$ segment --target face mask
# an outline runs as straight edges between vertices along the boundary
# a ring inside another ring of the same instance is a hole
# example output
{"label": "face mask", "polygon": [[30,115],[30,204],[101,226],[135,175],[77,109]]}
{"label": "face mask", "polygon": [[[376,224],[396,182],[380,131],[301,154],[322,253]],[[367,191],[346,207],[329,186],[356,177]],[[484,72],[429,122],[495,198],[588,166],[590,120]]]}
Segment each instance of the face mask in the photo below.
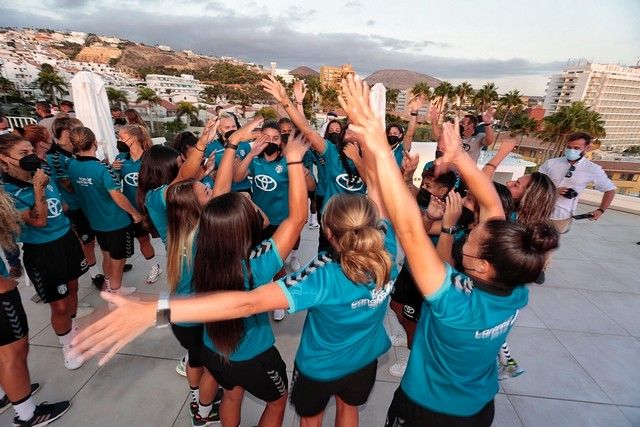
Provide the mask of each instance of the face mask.
{"label": "face mask", "polygon": [[127,123],[125,118],[117,118],[115,119],[114,120],[114,124],[117,125],[126,125]]}
{"label": "face mask", "polygon": [[581,150],[577,149],[566,148],[564,153],[566,158],[570,161],[575,161],[581,158],[583,154]]}
{"label": "face mask", "polygon": [[464,132],[465,128],[461,123],[459,126],[459,130],[461,137],[464,137]]}
{"label": "face mask", "polygon": [[473,211],[466,207],[464,207],[463,206],[461,215],[458,221],[458,224],[466,226],[474,223],[475,217],[475,215]]}
{"label": "face mask", "polygon": [[435,158],[439,158],[443,156],[444,154],[444,152],[440,150],[436,150],[435,154]]}
{"label": "face mask", "polygon": [[284,144],[287,144],[288,140],[288,139],[290,135],[289,133],[284,133],[282,134],[281,135],[281,139]]}
{"label": "face mask", "polygon": [[11,132],[11,130],[9,129],[2,129],[4,130],[0,130],[0,135],[10,134]]}
{"label": "face mask", "polygon": [[36,154],[29,154],[19,159],[19,165],[22,170],[29,172],[35,172],[39,167],[42,161]]}
{"label": "face mask", "polygon": [[394,136],[387,136],[388,143],[392,146],[396,144],[400,141],[400,137],[398,136],[392,135]]}
{"label": "face mask", "polygon": [[126,153],[130,152],[130,148],[125,142],[118,140],[117,143],[117,150],[122,153]]}
{"label": "face mask", "polygon": [[280,147],[279,145],[272,143],[268,143],[267,147],[263,150],[264,154],[270,156],[274,154],[279,151]]}
{"label": "face mask", "polygon": [[227,131],[224,135],[224,140],[227,141],[228,141],[228,140],[232,134],[236,132],[236,130],[231,130]]}
{"label": "face mask", "polygon": [[327,138],[331,143],[336,144],[340,143],[342,139],[340,133],[329,133],[327,136]]}
{"label": "face mask", "polygon": [[432,195],[429,191],[423,188],[420,188],[417,195],[416,199],[419,206],[422,208],[426,209],[428,206]]}

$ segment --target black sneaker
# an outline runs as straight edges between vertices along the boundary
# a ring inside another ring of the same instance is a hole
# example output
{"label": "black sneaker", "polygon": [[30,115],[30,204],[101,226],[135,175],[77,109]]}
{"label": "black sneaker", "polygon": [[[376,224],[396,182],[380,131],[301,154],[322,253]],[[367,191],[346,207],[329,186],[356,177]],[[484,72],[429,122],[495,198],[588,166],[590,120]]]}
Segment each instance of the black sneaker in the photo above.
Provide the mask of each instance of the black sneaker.
{"label": "black sneaker", "polygon": [[203,427],[218,423],[220,423],[220,419],[218,410],[212,409],[208,416],[204,418],[200,416],[198,412],[192,416],[192,427]]}
{"label": "black sneaker", "polygon": [[34,427],[47,425],[51,423],[62,416],[71,406],[69,401],[62,401],[57,403],[49,404],[46,402],[37,405],[33,416],[29,421],[22,421],[15,417],[13,423],[14,426],[19,427]]}
{"label": "black sneaker", "polygon": [[[5,396],[0,400],[0,413],[2,413],[11,406],[11,403],[7,395],[3,395]],[[35,394],[40,388],[40,384],[38,383],[34,383],[32,384],[31,385],[31,396]]]}
{"label": "black sneaker", "polygon": [[94,286],[96,288],[100,291],[101,291],[105,282],[105,276],[101,274],[99,274],[97,275],[91,279]]}
{"label": "black sneaker", "polygon": [[123,272],[128,272],[132,270],[133,266],[132,264],[126,263],[123,268]]}
{"label": "black sneaker", "polygon": [[540,285],[544,283],[546,279],[545,271],[543,270],[541,270],[539,274],[535,280],[533,282]]}

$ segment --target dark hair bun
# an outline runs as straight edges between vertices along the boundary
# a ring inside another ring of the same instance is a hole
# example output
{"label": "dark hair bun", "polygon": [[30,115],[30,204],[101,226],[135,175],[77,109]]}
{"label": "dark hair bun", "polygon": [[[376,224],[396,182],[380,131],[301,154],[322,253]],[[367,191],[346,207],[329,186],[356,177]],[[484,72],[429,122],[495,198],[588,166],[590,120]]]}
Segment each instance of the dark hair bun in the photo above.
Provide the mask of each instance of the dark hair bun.
{"label": "dark hair bun", "polygon": [[540,253],[544,253],[556,248],[559,246],[559,236],[555,227],[548,222],[535,223],[526,229],[529,236],[529,244],[532,250]]}

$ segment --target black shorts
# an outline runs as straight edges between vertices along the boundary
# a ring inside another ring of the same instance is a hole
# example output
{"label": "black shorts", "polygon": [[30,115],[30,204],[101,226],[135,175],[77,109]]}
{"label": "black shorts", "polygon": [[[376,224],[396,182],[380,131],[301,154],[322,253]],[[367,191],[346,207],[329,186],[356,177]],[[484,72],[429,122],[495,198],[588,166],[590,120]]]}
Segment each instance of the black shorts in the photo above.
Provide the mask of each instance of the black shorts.
{"label": "black shorts", "polygon": [[69,230],[64,236],[51,242],[40,244],[23,243],[23,258],[25,269],[39,296],[46,304],[66,298],[68,294],[68,282],[75,280],[89,269],[79,240],[73,231]]}
{"label": "black shorts", "polygon": [[203,325],[193,326],[183,326],[171,324],[172,331],[180,343],[182,347],[188,351],[188,363],[190,367],[197,368],[204,366],[203,343],[203,333],[204,327]]}
{"label": "black shorts", "polygon": [[132,257],[134,253],[133,234],[133,228],[131,224],[121,229],[105,232],[97,231],[96,234],[98,243],[102,251],[108,252],[112,259],[119,260]]}
{"label": "black shorts", "polygon": [[230,390],[238,385],[256,397],[266,402],[272,402],[278,400],[287,393],[288,381],[285,364],[276,348],[272,347],[248,361],[237,362],[226,360],[221,356],[205,347],[204,351],[205,357],[205,366],[224,389]]}
{"label": "black shorts", "polygon": [[316,196],[315,190],[313,191],[308,191],[308,198],[310,199],[314,199]]}
{"label": "black shorts", "polygon": [[414,279],[406,263],[401,270],[396,280],[391,296],[392,300],[402,305],[403,307],[402,313],[404,318],[411,321],[416,322],[419,320],[422,305],[424,298],[418,289]]}
{"label": "black shorts", "polygon": [[365,404],[375,383],[377,368],[377,359],[365,367],[351,374],[336,380],[326,382],[313,380],[305,376],[294,366],[291,395],[290,399],[295,408],[296,413],[301,417],[310,417],[318,414],[324,410],[331,396],[335,395],[351,406],[359,406]]}
{"label": "black shorts", "polygon": [[399,386],[395,393],[387,414],[385,427],[392,427],[396,426],[409,427],[420,427],[424,426],[443,427],[489,427],[492,423],[495,414],[494,401],[493,399],[489,402],[477,413],[468,417],[462,417],[445,414],[433,411],[422,407],[411,401]]}
{"label": "black shorts", "polygon": [[272,238],[273,235],[279,226],[279,224],[270,224],[262,230],[262,238],[261,236],[262,241],[264,241]]}
{"label": "black shorts", "polygon": [[18,289],[13,290],[0,294],[0,346],[8,345],[19,340],[28,335],[29,330],[26,315],[21,300]]}
{"label": "black shorts", "polygon": [[75,209],[73,210],[69,210],[65,212],[71,223],[73,229],[83,244],[91,242],[95,239],[95,232],[91,228],[90,224],[87,218],[82,209]]}

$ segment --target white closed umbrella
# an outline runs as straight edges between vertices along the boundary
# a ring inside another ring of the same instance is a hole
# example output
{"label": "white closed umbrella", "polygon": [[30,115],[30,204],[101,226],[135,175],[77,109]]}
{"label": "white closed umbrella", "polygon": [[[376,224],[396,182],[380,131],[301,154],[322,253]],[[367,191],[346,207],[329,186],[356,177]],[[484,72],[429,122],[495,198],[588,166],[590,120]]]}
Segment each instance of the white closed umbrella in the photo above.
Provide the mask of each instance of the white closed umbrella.
{"label": "white closed umbrella", "polygon": [[111,115],[108,99],[104,82],[99,76],[91,72],[85,71],[79,71],[71,80],[73,99],[76,118],[82,121],[84,125],[92,130],[96,137],[98,146],[97,157],[101,159],[105,158],[110,162],[114,161],[117,153],[115,132]]}
{"label": "white closed umbrella", "polygon": [[385,127],[386,111],[386,90],[385,86],[381,83],[377,83],[370,89],[370,106],[375,113],[380,117],[383,129]]}

